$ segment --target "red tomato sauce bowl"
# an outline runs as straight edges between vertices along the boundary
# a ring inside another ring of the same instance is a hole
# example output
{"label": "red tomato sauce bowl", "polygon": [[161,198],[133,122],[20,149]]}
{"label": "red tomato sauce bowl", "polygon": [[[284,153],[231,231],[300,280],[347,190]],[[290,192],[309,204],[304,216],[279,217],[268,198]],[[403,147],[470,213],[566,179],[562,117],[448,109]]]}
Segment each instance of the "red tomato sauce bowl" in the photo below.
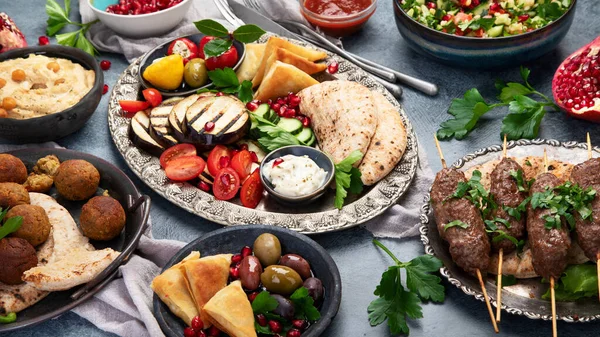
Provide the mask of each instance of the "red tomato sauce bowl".
{"label": "red tomato sauce bowl", "polygon": [[318,27],[326,34],[339,37],[350,35],[360,30],[373,14],[377,6],[377,0],[299,0],[301,12],[306,19],[312,24]]}

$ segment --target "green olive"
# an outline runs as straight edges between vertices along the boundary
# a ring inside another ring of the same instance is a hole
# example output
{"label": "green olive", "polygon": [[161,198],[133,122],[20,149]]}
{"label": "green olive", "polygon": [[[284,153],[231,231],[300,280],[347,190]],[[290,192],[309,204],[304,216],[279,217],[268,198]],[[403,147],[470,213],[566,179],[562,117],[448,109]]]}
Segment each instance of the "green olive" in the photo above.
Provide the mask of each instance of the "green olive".
{"label": "green olive", "polygon": [[199,58],[195,58],[190,60],[185,66],[184,71],[184,79],[186,83],[190,86],[194,88],[200,87],[204,85],[208,82],[208,77],[206,65],[204,60]]}
{"label": "green olive", "polygon": [[272,265],[267,267],[261,275],[261,281],[264,287],[270,292],[283,295],[290,295],[303,284],[300,275],[295,271],[289,267],[278,265]]}
{"label": "green olive", "polygon": [[281,244],[276,236],[268,233],[264,233],[259,236],[255,241],[253,247],[254,255],[258,258],[264,268],[277,263],[281,256]]}

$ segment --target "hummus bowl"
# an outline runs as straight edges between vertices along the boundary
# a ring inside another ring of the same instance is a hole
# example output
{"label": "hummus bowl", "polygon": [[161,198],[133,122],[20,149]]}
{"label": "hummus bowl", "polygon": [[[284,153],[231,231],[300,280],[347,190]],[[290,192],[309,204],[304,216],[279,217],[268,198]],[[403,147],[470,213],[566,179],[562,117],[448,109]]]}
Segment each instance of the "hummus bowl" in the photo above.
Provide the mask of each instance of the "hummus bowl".
{"label": "hummus bowl", "polygon": [[[81,66],[86,70],[94,71],[94,78],[89,91],[75,104],[63,110],[42,116],[23,119],[7,118],[0,118],[0,140],[6,140],[18,143],[28,143],[52,141],[66,136],[80,129],[87,121],[95,111],[102,96],[102,87],[104,82],[103,73],[94,57],[76,48],[63,46],[39,46],[16,49],[0,54],[0,62],[18,59],[25,59],[31,55],[41,55],[51,58],[56,58],[70,61]],[[49,100],[48,104],[53,104]]]}

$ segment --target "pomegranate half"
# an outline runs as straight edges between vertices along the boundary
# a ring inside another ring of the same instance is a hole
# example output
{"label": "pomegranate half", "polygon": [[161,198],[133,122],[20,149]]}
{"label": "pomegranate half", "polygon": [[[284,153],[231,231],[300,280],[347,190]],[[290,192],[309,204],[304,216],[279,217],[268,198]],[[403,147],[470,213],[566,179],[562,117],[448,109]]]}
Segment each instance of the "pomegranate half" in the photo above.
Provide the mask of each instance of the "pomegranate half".
{"label": "pomegranate half", "polygon": [[25,47],[28,46],[24,36],[21,32],[17,27],[14,22],[6,13],[0,12],[0,53],[13,49]]}
{"label": "pomegranate half", "polygon": [[552,84],[552,89],[554,98],[558,105],[568,113],[574,117],[594,122],[600,123],[600,36],[589,44],[580,49],[566,59],[558,68],[554,76]]}

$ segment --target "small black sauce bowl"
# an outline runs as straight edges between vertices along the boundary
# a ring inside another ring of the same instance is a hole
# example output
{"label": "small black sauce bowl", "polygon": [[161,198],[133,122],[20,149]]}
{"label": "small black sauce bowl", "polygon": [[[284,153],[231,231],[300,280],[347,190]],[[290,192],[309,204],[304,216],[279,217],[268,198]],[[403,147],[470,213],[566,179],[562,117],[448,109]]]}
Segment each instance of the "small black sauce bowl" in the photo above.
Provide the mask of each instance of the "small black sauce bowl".
{"label": "small black sauce bowl", "polygon": [[[144,88],[155,88],[164,96],[169,97],[191,95],[200,89],[208,87],[213,83],[209,81],[206,85],[197,88],[193,88],[187,85],[184,80],[180,87],[174,90],[166,90],[155,87],[143,78],[143,73],[148,66],[151,65],[154,60],[167,56],[168,47],[175,39],[173,39],[158,46],[151,50],[150,52],[146,53],[141,62],[138,75],[141,82]],[[238,41],[234,40],[232,45],[236,48],[238,55],[238,60],[236,64],[233,68],[234,72],[240,66],[244,59],[246,50],[244,44]],[[178,38],[185,38],[189,39],[198,45],[200,41],[205,35],[203,34],[193,34],[195,35],[183,36]]]}
{"label": "small black sauce bowl", "polygon": [[75,105],[65,110],[44,116],[26,119],[0,118],[0,139],[8,140],[20,143],[38,143],[60,139],[82,128],[95,111],[102,97],[102,92],[104,81],[103,72],[95,58],[89,54],[77,48],[57,45],[45,45],[15,49],[0,54],[0,62],[18,58],[24,58],[31,54],[43,55],[48,57],[63,58],[82,65],[84,68],[95,72],[95,79],[91,90]]}
{"label": "small black sauce bowl", "polygon": [[[322,152],[312,147],[296,145],[291,145],[274,150],[265,156],[260,165],[260,177],[265,190],[277,201],[286,205],[300,205],[309,203],[314,201],[323,195],[334,178],[335,165],[329,156]],[[306,195],[295,197],[284,195],[275,191],[273,185],[263,173],[263,167],[273,160],[286,155],[307,156],[311,159],[320,167],[326,171],[327,175],[324,184],[312,193]]]}

